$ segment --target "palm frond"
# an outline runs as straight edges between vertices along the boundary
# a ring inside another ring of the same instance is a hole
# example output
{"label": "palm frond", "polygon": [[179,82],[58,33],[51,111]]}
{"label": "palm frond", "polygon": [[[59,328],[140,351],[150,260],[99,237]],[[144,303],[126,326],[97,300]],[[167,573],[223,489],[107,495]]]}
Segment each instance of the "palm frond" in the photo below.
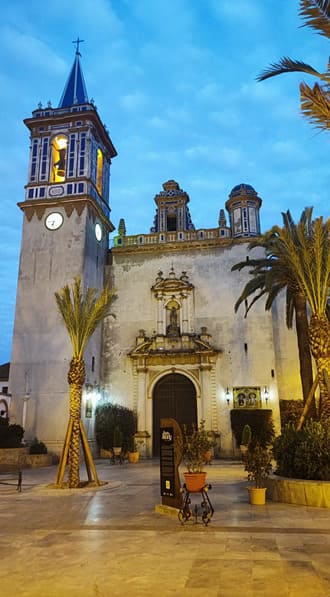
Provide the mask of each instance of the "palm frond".
{"label": "palm frond", "polygon": [[330,92],[329,87],[323,87],[315,83],[312,89],[306,83],[300,83],[300,94],[301,108],[303,115],[309,119],[315,127],[324,130],[328,130],[330,127]]}
{"label": "palm frond", "polygon": [[326,75],[320,73],[316,70],[310,65],[301,61],[293,60],[288,57],[283,57],[276,63],[271,63],[269,67],[264,70],[258,75],[256,79],[260,82],[277,75],[290,72],[303,72],[317,77],[321,79],[326,79]]}
{"label": "palm frond", "polygon": [[258,245],[264,246],[266,253],[266,257],[238,263],[232,267],[232,272],[250,266],[250,274],[254,277],[248,281],[235,304],[235,312],[242,302],[253,296],[253,300],[246,307],[246,314],[260,297],[266,296],[265,308],[270,309],[275,299],[282,290],[286,288],[286,318],[288,327],[292,326],[293,315],[295,307],[295,300],[298,295],[305,297],[309,304],[312,313],[318,316],[326,312],[330,285],[330,218],[325,223],[322,217],[312,220],[313,208],[307,207],[303,212],[297,225],[288,211],[282,214],[283,226],[274,226],[260,238]]}
{"label": "palm frond", "polygon": [[329,0],[300,0],[300,6],[299,15],[303,18],[304,22],[303,26],[307,26],[312,28],[316,30],[320,35],[330,38],[330,4]]}
{"label": "palm frond", "polygon": [[110,308],[112,303],[115,298],[115,290],[111,289],[106,285],[97,297],[97,290],[93,288],[87,288],[85,293],[81,286],[81,281],[80,277],[76,277],[71,287],[66,284],[60,291],[55,293],[56,302],[70,337],[74,357],[82,358],[88,340],[100,322],[108,315],[110,315]]}

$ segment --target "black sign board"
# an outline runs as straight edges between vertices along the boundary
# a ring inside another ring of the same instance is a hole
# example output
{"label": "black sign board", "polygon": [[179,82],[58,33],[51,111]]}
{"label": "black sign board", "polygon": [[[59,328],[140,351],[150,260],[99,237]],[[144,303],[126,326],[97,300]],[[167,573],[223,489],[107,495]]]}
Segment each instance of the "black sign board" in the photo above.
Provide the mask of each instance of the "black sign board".
{"label": "black sign board", "polygon": [[174,447],[174,432],[173,427],[160,427],[160,463],[161,485],[161,496],[174,497],[175,495],[175,486],[174,482],[175,474]]}
{"label": "black sign board", "polygon": [[179,425],[175,419],[161,419],[160,434],[160,474],[162,503],[168,505],[179,508],[181,507],[182,501],[181,488],[178,469],[182,458],[182,433]]}

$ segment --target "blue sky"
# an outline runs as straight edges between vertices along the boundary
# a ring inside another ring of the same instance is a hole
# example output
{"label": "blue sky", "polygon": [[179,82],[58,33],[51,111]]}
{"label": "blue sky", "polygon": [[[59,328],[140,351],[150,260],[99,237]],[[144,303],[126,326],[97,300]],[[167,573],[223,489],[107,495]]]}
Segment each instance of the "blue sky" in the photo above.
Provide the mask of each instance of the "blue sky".
{"label": "blue sky", "polygon": [[[289,208],[297,219],[305,205],[313,205],[315,215],[329,216],[329,188],[328,135],[315,130],[300,114],[298,84],[302,77],[298,74],[288,74],[260,83],[255,80],[257,74],[270,63],[285,55],[308,62],[321,71],[325,70],[329,51],[329,41],[303,26],[298,14],[299,1],[275,0],[59,0],[53,3],[37,0],[13,0],[2,5],[0,28],[1,148],[0,155],[1,196],[0,241],[1,302],[0,307],[0,363],[10,359],[22,217],[16,203],[24,199],[29,153],[29,135],[22,121],[41,103],[57,106],[74,59],[74,46],[71,42],[78,36],[86,41],[81,45],[82,65],[89,97],[94,99],[102,120],[107,126],[118,153],[112,164],[111,189],[111,218],[116,227],[124,216],[128,234],[150,231],[154,215],[153,196],[161,190],[163,181],[173,178],[189,193],[191,215],[196,228],[216,226],[219,212],[233,187],[242,181],[251,184],[263,200],[261,222],[263,231],[281,221],[281,212]],[[305,75],[304,80],[310,84],[314,81]]]}

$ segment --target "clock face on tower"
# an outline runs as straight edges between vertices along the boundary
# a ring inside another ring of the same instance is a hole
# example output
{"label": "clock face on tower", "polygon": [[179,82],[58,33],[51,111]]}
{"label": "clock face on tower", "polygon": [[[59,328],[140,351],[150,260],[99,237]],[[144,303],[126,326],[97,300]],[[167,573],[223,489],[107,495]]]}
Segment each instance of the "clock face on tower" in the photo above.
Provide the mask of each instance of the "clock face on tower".
{"label": "clock face on tower", "polygon": [[63,221],[63,216],[61,213],[57,212],[51,212],[45,219],[45,226],[50,230],[55,230],[59,228],[62,225]]}
{"label": "clock face on tower", "polygon": [[97,241],[101,241],[102,237],[102,229],[100,224],[98,223],[96,223],[95,226],[95,236]]}

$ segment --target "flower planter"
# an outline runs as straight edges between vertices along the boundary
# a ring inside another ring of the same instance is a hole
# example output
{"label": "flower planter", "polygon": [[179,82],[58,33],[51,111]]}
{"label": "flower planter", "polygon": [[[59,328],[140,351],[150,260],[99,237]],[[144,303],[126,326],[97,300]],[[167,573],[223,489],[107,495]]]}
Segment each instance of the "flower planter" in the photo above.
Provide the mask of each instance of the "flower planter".
{"label": "flower planter", "polygon": [[266,481],[269,499],[273,501],[306,506],[330,508],[330,481],[308,480],[289,478],[278,476],[272,476]]}
{"label": "flower planter", "polygon": [[52,465],[52,455],[47,453],[45,454],[27,454],[26,457],[25,462],[25,466],[32,468],[43,467]]}
{"label": "flower planter", "polygon": [[185,472],[184,475],[185,484],[188,491],[192,493],[201,491],[205,485],[206,481],[206,472],[192,473]]}
{"label": "flower planter", "polygon": [[133,464],[137,463],[139,460],[139,452],[137,451],[133,452],[128,452],[128,461]]}
{"label": "flower planter", "polygon": [[249,498],[251,506],[252,505],[265,505],[266,501],[266,488],[265,488],[248,487]]}
{"label": "flower planter", "polygon": [[242,458],[244,459],[245,456],[248,450],[248,446],[244,444],[241,444],[240,446],[240,450]]}
{"label": "flower planter", "polygon": [[109,459],[113,458],[113,454],[112,450],[101,448],[100,449],[100,458],[103,459]]}
{"label": "flower planter", "polygon": [[29,448],[22,447],[24,448],[0,448],[0,464],[16,465],[21,464],[19,465],[24,466],[26,461],[26,457],[28,456]]}

